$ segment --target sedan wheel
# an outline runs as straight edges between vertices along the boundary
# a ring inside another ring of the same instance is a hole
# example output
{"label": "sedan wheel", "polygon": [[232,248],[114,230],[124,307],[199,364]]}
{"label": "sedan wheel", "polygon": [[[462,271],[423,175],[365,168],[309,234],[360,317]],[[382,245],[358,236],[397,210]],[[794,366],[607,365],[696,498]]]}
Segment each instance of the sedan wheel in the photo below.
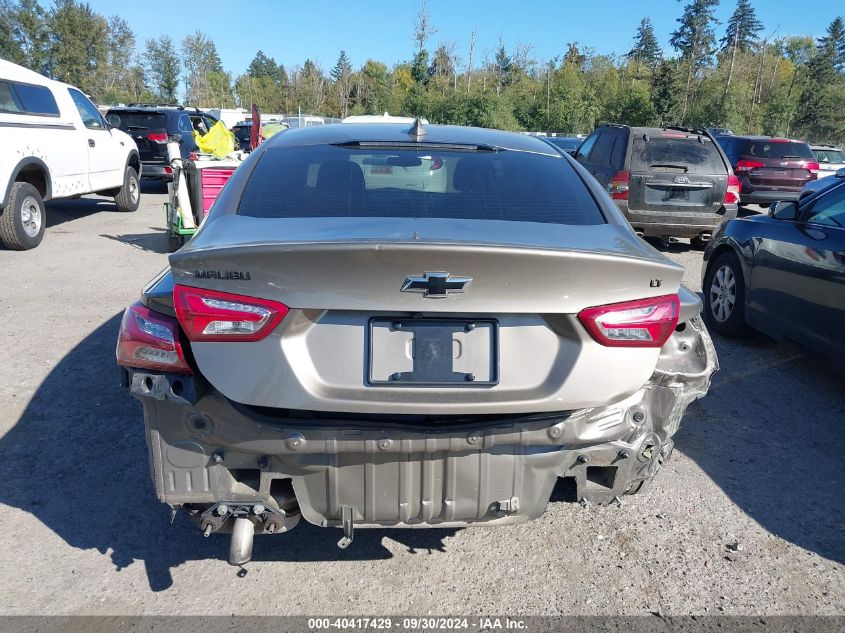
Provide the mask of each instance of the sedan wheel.
{"label": "sedan wheel", "polygon": [[713,260],[707,270],[703,283],[704,298],[705,308],[703,314],[710,327],[721,334],[729,336],[735,336],[744,333],[746,329],[745,318],[745,285],[742,268],[738,258],[733,252],[723,252]]}
{"label": "sedan wheel", "polygon": [[710,289],[710,308],[713,316],[718,322],[723,323],[728,320],[733,312],[734,306],[736,302],[736,278],[729,265],[723,265],[715,273]]}

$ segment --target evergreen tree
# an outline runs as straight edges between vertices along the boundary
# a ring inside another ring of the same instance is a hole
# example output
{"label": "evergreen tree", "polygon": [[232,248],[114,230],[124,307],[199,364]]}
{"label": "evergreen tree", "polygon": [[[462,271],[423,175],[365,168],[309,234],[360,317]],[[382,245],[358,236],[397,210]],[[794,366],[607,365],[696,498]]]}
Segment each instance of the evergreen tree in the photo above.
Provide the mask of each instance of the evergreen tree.
{"label": "evergreen tree", "polygon": [[680,54],[683,61],[687,67],[687,74],[686,87],[681,118],[683,124],[688,109],[693,78],[699,71],[710,63],[714,52],[715,42],[714,26],[717,21],[714,15],[719,0],[692,0],[685,6],[683,15],[677,19],[679,26],[672,34],[670,43]]}
{"label": "evergreen tree", "polygon": [[270,77],[275,81],[279,81],[279,66],[273,58],[268,56],[261,50],[259,50],[247,68],[247,75],[255,79],[262,77]]}
{"label": "evergreen tree", "polygon": [[762,23],[757,19],[755,10],[748,0],[738,0],[736,7],[726,26],[725,36],[720,41],[722,52],[733,51],[747,52],[754,49],[758,43],[758,36],[764,27]]}
{"label": "evergreen tree", "polygon": [[763,28],[763,24],[756,17],[755,11],[748,0],[738,0],[736,8],[727,24],[726,33],[720,42],[724,53],[730,52],[730,65],[720,105],[720,117],[723,121],[725,117],[725,111],[731,83],[733,79],[736,62],[737,52],[746,53],[756,48],[758,43],[758,34]]}
{"label": "evergreen tree", "polygon": [[828,27],[826,35],[818,40],[819,46],[823,48],[832,47],[834,54],[834,64],[837,69],[841,71],[845,65],[845,23],[841,17],[836,17]]}
{"label": "evergreen tree", "polygon": [[653,27],[649,17],[644,17],[638,27],[633,48],[626,55],[626,59],[635,61],[636,67],[636,74],[639,75],[639,70],[641,64],[653,70],[661,58],[661,50],[654,33]]}
{"label": "evergreen tree", "polygon": [[655,70],[652,81],[651,97],[654,110],[658,123],[665,124],[675,123],[674,116],[678,103],[679,84],[675,64],[671,61],[661,60]]}
{"label": "evergreen tree", "polygon": [[512,82],[513,76],[513,63],[511,58],[508,54],[503,41],[500,36],[499,45],[496,51],[492,65],[492,69],[497,82],[496,89],[497,94],[500,94],[501,90]]}
{"label": "evergreen tree", "polygon": [[809,139],[820,142],[832,140],[843,135],[843,128],[841,119],[843,91],[836,68],[838,57],[837,45],[842,32],[842,20],[837,18],[828,26],[827,35],[819,39],[814,55],[808,67],[807,82],[801,94],[797,111],[796,128]]}
{"label": "evergreen tree", "polygon": [[418,84],[427,84],[428,76],[429,59],[427,50],[423,49],[415,54],[411,67],[411,78]]}
{"label": "evergreen tree", "polygon": [[347,56],[344,50],[341,50],[337,61],[330,74],[335,83],[335,88],[341,117],[347,117],[349,108],[349,99],[351,87],[350,82],[353,70],[352,65]]}
{"label": "evergreen tree", "polygon": [[337,61],[330,74],[333,80],[337,82],[352,74],[352,66],[345,51],[341,50]]}

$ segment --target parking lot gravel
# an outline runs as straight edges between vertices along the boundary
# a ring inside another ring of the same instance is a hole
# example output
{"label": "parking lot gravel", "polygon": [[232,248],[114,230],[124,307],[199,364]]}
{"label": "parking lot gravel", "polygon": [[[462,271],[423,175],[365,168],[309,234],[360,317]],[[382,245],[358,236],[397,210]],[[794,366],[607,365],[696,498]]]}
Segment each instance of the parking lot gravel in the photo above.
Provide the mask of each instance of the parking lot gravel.
{"label": "parking lot gravel", "polygon": [[[220,534],[207,539],[180,515],[171,526],[168,508],[156,502],[149,476],[140,405],[121,389],[113,351],[122,310],[167,260],[163,212],[164,186],[146,182],[140,211],[120,214],[110,200],[92,197],[49,205],[47,234],[40,248],[25,252],[0,251],[0,403],[0,614],[520,614],[845,614],[845,378],[842,370],[817,357],[759,335],[741,340],[715,339],[721,365],[708,397],[692,405],[677,435],[675,454],[649,489],[618,506],[590,507],[555,500],[539,520],[514,527],[455,530],[360,530],[348,551],[336,548],[340,532],[301,524],[293,533],[255,539],[255,559],[240,571],[225,562],[229,538]],[[685,283],[700,291],[701,252],[682,242],[663,250],[686,267]]]}

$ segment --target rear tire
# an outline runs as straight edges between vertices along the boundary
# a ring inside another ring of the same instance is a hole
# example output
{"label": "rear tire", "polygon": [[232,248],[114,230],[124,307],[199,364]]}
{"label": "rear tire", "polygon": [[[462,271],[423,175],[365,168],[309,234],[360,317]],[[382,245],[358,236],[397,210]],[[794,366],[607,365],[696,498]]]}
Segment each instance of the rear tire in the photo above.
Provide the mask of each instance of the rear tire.
{"label": "rear tire", "polygon": [[707,240],[704,240],[699,237],[695,237],[691,239],[691,246],[694,250],[698,250],[702,251],[705,250],[708,242]]}
{"label": "rear tire", "polygon": [[11,187],[7,206],[0,213],[0,240],[8,248],[14,250],[26,250],[34,248],[40,244],[44,236],[46,221],[46,212],[41,194],[32,184],[24,182],[14,182]]}
{"label": "rear tire", "polygon": [[114,198],[118,210],[122,212],[134,212],[139,208],[140,202],[140,192],[139,179],[137,173],[133,167],[127,166],[124,177],[124,183]]}
{"label": "rear tire", "polygon": [[704,278],[702,289],[704,297],[704,317],[709,327],[724,336],[738,336],[748,332],[748,327],[745,320],[745,285],[743,271],[738,257],[732,252],[724,252],[711,261]]}

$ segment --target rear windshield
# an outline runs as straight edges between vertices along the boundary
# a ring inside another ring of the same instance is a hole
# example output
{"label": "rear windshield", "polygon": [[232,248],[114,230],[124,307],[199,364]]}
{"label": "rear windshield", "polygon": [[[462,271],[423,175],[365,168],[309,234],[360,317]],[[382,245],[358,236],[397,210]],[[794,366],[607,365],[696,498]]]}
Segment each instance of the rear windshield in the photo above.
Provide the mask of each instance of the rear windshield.
{"label": "rear windshield", "polygon": [[269,149],[262,157],[251,176],[241,200],[238,213],[247,216],[281,218],[316,217],[385,217],[483,219],[579,225],[605,224],[604,218],[585,185],[564,158],[504,150],[479,152],[448,149],[359,148],[318,145],[305,147]]}
{"label": "rear windshield", "polygon": [[251,136],[251,126],[235,126],[232,130],[234,135],[237,140],[244,142],[250,140]]}
{"label": "rear windshield", "polygon": [[710,140],[696,135],[682,138],[648,136],[648,141],[642,136],[634,137],[631,164],[632,169],[638,171],[663,171],[685,173],[716,174],[727,173],[727,168],[715,144]]}
{"label": "rear windshield", "polygon": [[167,129],[167,117],[163,114],[152,112],[120,112],[110,111],[107,116],[108,122],[113,126],[124,131],[149,130],[152,129]]}
{"label": "rear windshield", "polygon": [[829,149],[825,149],[821,150],[813,150],[814,155],[820,163],[845,163],[845,154],[841,150]]}
{"label": "rear windshield", "polygon": [[786,158],[813,159],[815,158],[808,144],[799,142],[787,141],[756,140],[746,142],[742,154],[745,155],[763,158],[782,159]]}

